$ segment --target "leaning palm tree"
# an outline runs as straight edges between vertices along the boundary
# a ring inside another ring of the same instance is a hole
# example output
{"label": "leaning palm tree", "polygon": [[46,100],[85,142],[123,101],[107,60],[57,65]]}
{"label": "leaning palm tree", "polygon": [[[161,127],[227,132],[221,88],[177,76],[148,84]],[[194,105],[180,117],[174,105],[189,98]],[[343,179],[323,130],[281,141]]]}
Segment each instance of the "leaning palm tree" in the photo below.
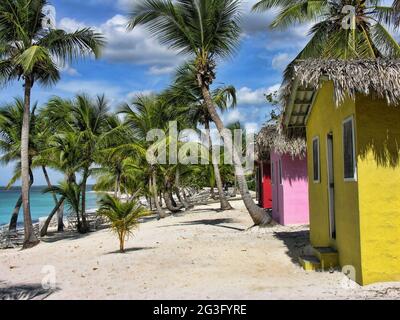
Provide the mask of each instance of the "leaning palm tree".
{"label": "leaning palm tree", "polygon": [[132,230],[139,225],[139,219],[149,214],[150,213],[135,200],[124,202],[116,198],[109,195],[105,195],[100,201],[100,208],[98,212],[98,215],[105,217],[111,222],[111,227],[113,231],[115,231],[118,236],[119,241],[120,245],[120,252],[123,253],[125,252],[125,240],[132,234]]}
{"label": "leaning palm tree", "polygon": [[169,121],[176,119],[176,115],[168,111],[162,99],[155,95],[147,96],[139,95],[134,100],[132,104],[125,104],[121,107],[119,112],[125,116],[125,120],[126,126],[132,130],[135,140],[119,147],[118,149],[128,155],[134,152],[135,154],[138,169],[147,171],[148,175],[149,188],[151,191],[152,196],[159,218],[164,218],[168,215],[163,209],[157,198],[158,194],[158,177],[159,167],[158,163],[147,163],[146,156],[146,151],[152,146],[152,142],[146,141],[148,132],[154,129],[166,129]]}
{"label": "leaning palm tree", "polygon": [[310,22],[314,23],[309,32],[311,38],[306,46],[295,59],[314,58],[350,59],[359,58],[377,58],[381,57],[400,58],[400,46],[384,25],[391,25],[395,20],[396,16],[395,7],[385,6],[383,0],[298,0],[294,1],[280,0],[261,0],[252,8],[256,11],[263,11],[279,7],[280,12],[270,25],[271,29],[285,29],[296,24]]}
{"label": "leaning palm tree", "polygon": [[143,0],[133,7],[128,28],[132,29],[139,25],[143,25],[164,44],[171,48],[179,50],[181,54],[190,55],[195,62],[195,74],[197,83],[212,120],[222,136],[229,152],[233,151],[233,159],[238,182],[243,200],[255,224],[260,225],[269,223],[272,219],[266,212],[255,204],[248,190],[240,155],[233,145],[231,134],[225,130],[224,124],[217,112],[209,89],[216,77],[216,63],[218,59],[223,59],[232,55],[238,44],[240,36],[239,24],[241,0]]}
{"label": "leaning palm tree", "polygon": [[[41,152],[41,157],[45,158],[47,167],[51,168],[58,171],[63,174],[64,174],[66,183],[69,183],[74,185],[78,185],[77,178],[78,173],[81,172],[85,163],[82,158],[81,145],[76,132],[61,132],[55,134],[49,142],[47,149]],[[83,232],[85,229],[81,221],[83,220],[80,216],[80,209],[75,212],[78,215],[77,228],[79,232]],[[46,233],[47,229],[46,230],[42,228],[41,234]],[[53,215],[53,211],[49,216],[49,217]],[[60,206],[64,206],[64,202]],[[56,206],[58,205],[58,200]]]}
{"label": "leaning palm tree", "polygon": [[[210,134],[210,124],[212,121],[210,114],[202,96],[201,91],[196,81],[196,71],[193,63],[186,63],[178,69],[174,83],[165,93],[169,98],[169,99],[177,104],[183,104],[188,106],[188,111],[187,116],[189,120],[189,123],[193,123],[196,128],[198,124],[204,125],[207,137],[205,142],[212,151],[212,142]],[[236,89],[232,86],[222,86],[212,91],[211,94],[213,101],[220,112],[224,112],[230,108],[235,108],[237,103],[236,96]],[[213,171],[214,170],[213,176],[218,190],[221,210],[232,210],[232,207],[228,201],[224,192],[218,163],[212,158]]]}
{"label": "leaning palm tree", "polygon": [[60,72],[57,63],[64,63],[80,56],[93,55],[97,57],[104,42],[101,35],[88,28],[82,29],[72,33],[68,33],[62,30],[49,28],[45,22],[47,18],[44,13],[44,7],[48,4],[46,0],[9,0],[0,2],[0,82],[7,82],[22,79],[24,84],[24,108],[23,123],[21,135],[21,164],[22,194],[24,218],[24,248],[32,247],[39,242],[33,231],[33,227],[30,210],[29,143],[31,92],[34,84],[51,85],[57,82],[60,78]]}
{"label": "leaning palm tree", "polygon": [[80,216],[79,212],[80,210],[81,192],[80,194],[81,188],[79,185],[74,182],[70,181],[63,181],[57,186],[53,186],[45,189],[43,193],[50,193],[59,195],[59,200],[55,207],[46,220],[40,231],[40,234],[42,237],[48,234],[47,233],[48,227],[54,215],[64,202],[66,203],[68,208],[72,214],[76,215],[78,224],[80,223]]}

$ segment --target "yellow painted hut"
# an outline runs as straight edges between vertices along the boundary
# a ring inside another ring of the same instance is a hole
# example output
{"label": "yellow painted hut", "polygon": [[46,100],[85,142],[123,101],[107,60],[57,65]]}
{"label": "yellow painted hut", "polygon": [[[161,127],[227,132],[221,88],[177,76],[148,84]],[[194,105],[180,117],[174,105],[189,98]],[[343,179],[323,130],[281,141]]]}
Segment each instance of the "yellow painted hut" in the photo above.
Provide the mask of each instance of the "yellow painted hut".
{"label": "yellow painted hut", "polygon": [[379,282],[400,281],[400,60],[357,60],[348,61],[326,60],[303,60],[293,65],[289,76],[282,89],[282,98],[285,110],[283,121],[288,134],[305,133],[307,138],[310,212],[310,235],[315,257],[303,257],[302,264],[311,268],[330,268],[338,265],[344,268],[351,278],[362,285]]}

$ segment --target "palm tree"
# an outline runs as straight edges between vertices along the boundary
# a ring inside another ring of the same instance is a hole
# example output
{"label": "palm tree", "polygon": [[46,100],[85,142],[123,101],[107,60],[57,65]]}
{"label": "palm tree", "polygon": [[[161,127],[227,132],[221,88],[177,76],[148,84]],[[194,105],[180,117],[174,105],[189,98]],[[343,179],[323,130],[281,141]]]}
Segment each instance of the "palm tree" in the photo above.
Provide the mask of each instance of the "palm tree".
{"label": "palm tree", "polygon": [[[2,106],[0,110],[0,149],[3,153],[0,158],[0,162],[6,164],[16,162],[13,176],[6,187],[9,188],[21,177],[21,132],[24,109],[24,102],[21,98],[16,98],[13,103]],[[36,103],[31,111],[30,118],[30,126],[33,128],[30,130],[29,149],[29,163],[32,164],[33,159],[38,153],[38,141],[37,137],[40,130],[37,125],[37,117],[35,114],[37,107]],[[9,226],[9,231],[16,231],[19,212],[22,205],[22,193],[17,202],[11,215]],[[30,185],[32,185],[34,181],[34,176],[31,167],[29,171],[30,181]]]}
{"label": "palm tree", "polygon": [[36,82],[43,85],[52,85],[60,79],[60,74],[57,62],[61,64],[81,56],[93,54],[97,57],[104,42],[101,35],[88,28],[82,29],[72,33],[68,33],[62,30],[48,28],[44,22],[45,16],[43,8],[47,5],[47,0],[9,0],[0,2],[0,81],[5,82],[22,79],[24,84],[24,110],[21,137],[21,164],[22,194],[24,218],[24,248],[32,247],[39,242],[33,230],[30,208],[30,183],[29,142],[31,95],[32,88]]}
{"label": "palm tree", "polygon": [[72,106],[72,120],[71,124],[72,130],[76,133],[81,146],[82,159],[83,163],[82,168],[82,181],[81,185],[82,189],[81,199],[82,227],[81,232],[86,232],[90,229],[86,221],[86,195],[87,181],[91,174],[91,169],[96,160],[96,154],[99,150],[101,141],[111,128],[110,125],[110,116],[108,103],[104,96],[98,96],[94,99],[89,98],[87,95],[78,95],[75,100]]}
{"label": "palm tree", "polygon": [[146,141],[147,133],[153,129],[166,129],[168,125],[169,120],[174,120],[177,116],[173,113],[168,111],[162,99],[155,95],[147,96],[140,95],[134,99],[132,105],[126,104],[121,107],[119,112],[125,115],[125,123],[132,131],[135,138],[135,142],[131,142],[119,148],[125,150],[125,154],[133,156],[132,152],[135,152],[135,156],[138,163],[141,163],[137,168],[143,169],[144,167],[148,167],[148,181],[152,196],[159,218],[165,218],[167,215],[163,209],[158,199],[158,179],[157,179],[159,168],[157,164],[153,163],[149,165],[146,160],[146,151],[153,143]]}
{"label": "palm tree", "polygon": [[[49,142],[48,148],[42,152],[42,156],[46,159],[46,165],[51,168],[61,172],[65,175],[65,183],[75,185],[79,187],[76,181],[77,173],[81,171],[84,163],[81,157],[81,145],[76,133],[71,132],[56,133]],[[77,227],[80,232],[82,231],[83,227],[81,223],[80,210],[74,210],[78,218],[77,220],[78,224]],[[41,231],[41,235],[47,234],[47,229],[48,225],[45,224]],[[58,199],[56,207],[60,208],[65,203],[60,203]],[[49,223],[54,214],[53,210],[49,215]],[[46,191],[54,190],[53,187],[49,187]],[[56,194],[55,190],[52,194]],[[81,198],[79,194],[79,199]],[[60,206],[58,207],[59,202]]]}
{"label": "palm tree", "polygon": [[65,202],[72,213],[76,215],[78,223],[80,223],[80,216],[79,211],[80,213],[81,191],[81,187],[73,181],[62,181],[58,186],[54,186],[50,188],[45,189],[43,193],[49,193],[56,194],[60,196],[60,198],[57,204],[53,210],[50,214],[45,223],[40,231],[40,235],[43,236],[47,235],[47,230],[50,223],[54,215],[63,203]]}
{"label": "palm tree", "polygon": [[190,55],[195,62],[197,84],[201,90],[202,96],[212,119],[223,138],[228,151],[232,151],[239,188],[244,202],[255,224],[259,225],[268,224],[272,220],[267,213],[255,204],[248,190],[244,171],[239,154],[232,142],[232,136],[224,130],[224,125],[216,110],[210,91],[210,87],[216,77],[216,61],[231,56],[238,44],[240,36],[239,20],[241,0],[143,0],[133,7],[128,28],[132,29],[139,25],[143,25],[164,44],[171,48],[179,50],[182,54]]}
{"label": "palm tree", "polygon": [[[188,115],[189,122],[194,124],[195,128],[199,124],[204,125],[206,131],[207,139],[206,143],[212,151],[212,142],[210,134],[210,123],[212,120],[205,103],[204,102],[201,91],[196,81],[196,75],[193,63],[187,63],[178,69],[175,82],[166,93],[176,104],[185,104],[189,106]],[[224,86],[213,90],[211,94],[214,103],[219,111],[223,112],[230,108],[235,108],[237,103],[236,96],[236,89],[232,86]],[[212,159],[213,168],[214,172],[213,177],[217,186],[221,206],[220,210],[231,210],[233,209],[227,199],[223,189],[219,166],[215,159]]]}
{"label": "palm tree", "polygon": [[[385,24],[391,25],[395,19],[395,8],[383,5],[384,1],[378,0],[298,0],[294,1],[280,0],[261,0],[252,9],[256,11],[264,11],[273,8],[280,8],[280,12],[269,26],[274,29],[285,29],[293,25],[308,22],[315,22],[310,31],[311,39],[295,59],[318,58],[350,59],[357,58],[377,58],[381,57],[400,58],[400,47],[398,43],[386,28]],[[353,14],[350,10],[351,6],[355,10]]]}
{"label": "palm tree", "polygon": [[120,245],[120,252],[123,253],[125,252],[125,246],[124,246],[126,238],[131,234],[133,229],[139,225],[139,219],[149,214],[149,212],[144,208],[135,200],[124,202],[116,198],[109,195],[105,195],[100,201],[100,208],[98,212],[99,215],[108,218],[111,223],[111,228],[117,233]]}

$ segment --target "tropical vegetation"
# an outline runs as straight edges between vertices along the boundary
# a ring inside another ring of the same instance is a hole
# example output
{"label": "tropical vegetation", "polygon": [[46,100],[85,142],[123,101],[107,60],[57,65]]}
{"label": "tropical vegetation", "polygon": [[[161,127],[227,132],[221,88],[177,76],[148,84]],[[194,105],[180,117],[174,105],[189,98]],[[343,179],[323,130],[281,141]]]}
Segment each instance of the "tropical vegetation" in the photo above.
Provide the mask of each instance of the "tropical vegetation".
{"label": "tropical vegetation", "polygon": [[[254,187],[242,165],[243,151],[233,143],[232,131],[241,128],[240,123],[232,124],[223,123],[221,114],[237,105],[237,92],[232,85],[216,84],[217,68],[222,61],[231,58],[238,47],[241,35],[240,22],[241,0],[140,0],[133,5],[127,25],[127,33],[141,25],[164,45],[177,51],[186,61],[176,71],[171,83],[160,93],[140,94],[122,104],[112,105],[104,95],[92,96],[82,93],[67,99],[55,96],[42,105],[31,102],[31,93],[36,83],[45,86],[54,85],[60,78],[60,68],[78,58],[89,56],[98,57],[105,44],[104,36],[87,27],[70,33],[43,24],[46,0],[10,0],[0,2],[0,81],[4,84],[20,80],[24,87],[24,96],[0,107],[0,163],[14,165],[13,176],[7,187],[13,186],[20,179],[22,183],[21,194],[10,217],[9,232],[16,230],[21,207],[23,211],[25,241],[23,247],[28,248],[38,243],[38,238],[34,231],[30,212],[29,197],[34,178],[33,169],[40,169],[47,185],[43,192],[51,195],[54,207],[40,230],[40,237],[47,236],[52,221],[56,218],[58,232],[63,232],[65,217],[82,234],[90,231],[91,225],[86,196],[90,179],[95,179],[94,191],[110,193],[101,197],[99,214],[107,219],[119,237],[121,253],[125,250],[124,242],[145,214],[153,211],[160,220],[184,210],[192,210],[194,205],[192,195],[208,187],[213,198],[219,200],[221,210],[232,210],[225,186],[234,186],[234,193],[238,191],[255,225],[266,225],[272,218],[254,202],[249,189]],[[258,12],[280,7],[280,12],[270,26],[274,29],[284,29],[296,24],[312,22],[309,42],[296,59],[313,57],[343,59],[361,58],[400,57],[400,47],[389,31],[398,24],[398,0],[390,7],[382,6],[382,1],[262,0],[253,7]],[[215,160],[219,146],[208,133],[203,141],[180,136],[175,142],[172,135],[188,128],[200,136],[201,129],[217,128],[233,160],[232,164],[224,164],[224,154]],[[150,150],[157,159],[170,159],[174,151],[190,162],[157,161],[149,156]],[[348,14],[342,9],[349,5],[356,8],[348,29],[342,26]],[[149,132],[161,132],[165,135],[155,143],[149,137]],[[49,169],[62,174],[62,181],[52,181]],[[266,97],[271,104],[276,104],[275,95]],[[214,160],[205,165],[202,160]],[[201,150],[193,155],[192,150]]]}
{"label": "tropical vegetation", "polygon": [[20,153],[22,189],[22,204],[24,216],[25,242],[23,247],[27,248],[35,245],[39,242],[33,230],[30,208],[30,189],[31,185],[29,145],[31,106],[31,95],[32,89],[36,83],[45,86],[54,85],[60,78],[60,70],[59,65],[63,65],[67,62],[82,56],[93,55],[97,58],[104,43],[102,35],[88,28],[81,29],[71,33],[47,26],[44,8],[48,4],[46,0],[11,0],[0,2],[0,82],[23,81],[24,91],[24,105],[22,121],[20,144]]}
{"label": "tropical vegetation", "polygon": [[336,0],[332,1],[320,0],[300,0],[296,1],[278,0],[262,0],[254,5],[253,10],[258,11],[266,11],[272,9],[279,9],[279,12],[270,25],[271,29],[283,30],[296,25],[308,23],[312,24],[309,33],[310,39],[295,59],[317,58],[346,59],[373,59],[385,57],[394,58],[400,58],[400,46],[390,31],[392,26],[396,23],[398,15],[398,2],[391,6],[386,6],[383,0]]}

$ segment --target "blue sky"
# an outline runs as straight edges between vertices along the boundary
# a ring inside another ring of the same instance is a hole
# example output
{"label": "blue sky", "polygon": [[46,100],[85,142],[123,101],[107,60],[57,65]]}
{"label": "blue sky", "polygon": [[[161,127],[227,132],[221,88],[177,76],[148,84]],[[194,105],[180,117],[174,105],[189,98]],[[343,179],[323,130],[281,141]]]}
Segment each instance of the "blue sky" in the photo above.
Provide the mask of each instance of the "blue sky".
{"label": "blue sky", "polygon": [[[53,88],[43,88],[36,86],[33,91],[33,100],[43,104],[50,97],[54,95],[70,97],[79,92],[86,92],[92,95],[104,93],[111,101],[114,106],[129,99],[139,93],[159,92],[169,84],[174,69],[184,60],[175,53],[160,45],[141,26],[130,33],[125,30],[125,15],[129,10],[129,6],[137,0],[52,0],[51,4],[55,6],[57,27],[72,31],[85,26],[95,28],[107,37],[108,44],[101,59],[96,61],[89,59],[64,67],[61,81]],[[243,1],[242,16],[243,33],[240,47],[236,55],[230,60],[220,62],[216,83],[233,85],[237,88],[239,105],[237,109],[223,115],[225,123],[239,120],[244,123],[261,125],[269,113],[269,107],[265,104],[264,94],[279,87],[282,71],[286,65],[306,43],[307,26],[300,26],[284,31],[270,31],[267,26],[275,13],[271,12],[260,14],[251,13],[250,9],[256,0]],[[0,88],[0,104],[3,104],[22,94],[22,83],[16,82],[4,88]],[[0,167],[0,185],[6,184],[11,175],[12,167]],[[35,172],[36,185],[44,184],[44,180],[40,172]],[[60,175],[52,173],[53,180],[60,180]]]}

